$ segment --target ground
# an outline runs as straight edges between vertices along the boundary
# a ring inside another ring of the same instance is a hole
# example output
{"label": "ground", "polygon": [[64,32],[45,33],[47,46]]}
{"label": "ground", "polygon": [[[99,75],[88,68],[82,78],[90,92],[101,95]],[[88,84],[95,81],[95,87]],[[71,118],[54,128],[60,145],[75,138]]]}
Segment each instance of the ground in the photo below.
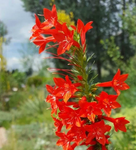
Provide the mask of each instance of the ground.
{"label": "ground", "polygon": [[2,148],[2,146],[5,142],[6,144],[7,139],[6,135],[6,131],[5,128],[1,127],[0,128],[0,148]]}

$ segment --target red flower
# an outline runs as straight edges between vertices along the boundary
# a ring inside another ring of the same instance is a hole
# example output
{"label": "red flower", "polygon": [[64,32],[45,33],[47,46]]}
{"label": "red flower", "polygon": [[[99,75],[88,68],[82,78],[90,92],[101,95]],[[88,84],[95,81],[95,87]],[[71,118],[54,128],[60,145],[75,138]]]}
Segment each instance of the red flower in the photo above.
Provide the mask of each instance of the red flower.
{"label": "red flower", "polygon": [[57,88],[55,87],[49,86],[51,85],[46,85],[46,88],[47,90],[50,94],[47,96],[46,101],[47,102],[51,104],[52,111],[51,114],[55,113],[56,114],[57,114],[58,104],[58,98],[62,98],[60,93],[60,96],[57,91]]}
{"label": "red flower", "polygon": [[102,150],[109,150],[105,147],[107,146],[102,145]]}
{"label": "red flower", "polygon": [[120,71],[118,68],[118,70],[114,77],[113,76],[113,80],[111,81],[100,83],[97,84],[97,86],[102,87],[113,87],[117,94],[119,95],[120,93],[119,89],[120,90],[125,90],[129,89],[129,87],[124,81],[127,79],[128,75],[129,74],[126,74],[120,75]]}
{"label": "red flower", "polygon": [[77,145],[75,143],[71,145],[70,144],[72,140],[72,137],[67,135],[64,133],[55,132],[57,133],[55,134],[61,138],[57,141],[57,143],[56,144],[60,146],[61,144],[63,146],[63,150],[74,150],[74,149]]}
{"label": "red flower", "polygon": [[[93,146],[88,147],[88,149],[86,150],[96,150],[96,146],[95,145]],[[106,146],[104,145],[102,145],[102,150],[107,150]]]}
{"label": "red flower", "polygon": [[119,130],[124,131],[122,132],[126,132],[126,129],[125,124],[131,123],[129,121],[124,118],[126,117],[121,117],[119,118],[115,118],[114,122],[112,123],[114,123],[114,127],[116,132]]}
{"label": "red flower", "polygon": [[102,91],[99,96],[94,97],[96,98],[96,101],[97,99],[99,103],[98,103],[102,109],[103,109],[106,114],[106,115],[110,116],[111,112],[111,109],[114,109],[122,106],[117,102],[116,101],[116,100],[118,96],[116,95],[108,95],[106,92]]}
{"label": "red flower", "polygon": [[80,127],[81,125],[81,120],[79,114],[79,110],[73,110],[72,108],[68,107],[64,107],[63,111],[62,109],[61,112],[60,111],[58,115],[62,120],[63,124],[66,125],[67,130],[68,129],[75,125],[75,126]]}
{"label": "red flower", "polygon": [[32,37],[31,35],[30,40],[34,38],[35,37],[39,36],[40,34],[40,29],[41,23],[39,19],[35,13],[35,20],[36,24],[33,26],[31,31],[33,32]]}
{"label": "red flower", "polygon": [[88,118],[91,122],[95,122],[95,116],[97,115],[101,115],[102,114],[101,110],[96,102],[87,102],[86,97],[82,97],[82,98],[79,102],[80,110],[79,108],[80,112],[80,117],[81,117],[85,118],[84,117]]}
{"label": "red flower", "polygon": [[94,138],[90,143],[86,143],[84,139],[84,143],[83,141],[80,145],[84,145],[88,146],[91,145],[90,148],[89,146],[87,150],[91,150],[93,147],[93,145],[97,144],[97,142]]}
{"label": "red flower", "polygon": [[83,79],[84,78],[80,75],[78,75],[77,77],[81,82]]}
{"label": "red flower", "polygon": [[58,87],[58,93],[62,93],[63,99],[65,103],[67,102],[72,95],[74,95],[74,93],[78,91],[77,87],[81,85],[80,83],[73,83],[73,85],[68,76],[65,76],[65,80],[62,78],[54,78],[54,81],[55,83]]}
{"label": "red flower", "polygon": [[55,25],[46,20],[42,23],[40,21],[37,15],[35,13],[35,23],[37,23],[33,26],[31,32],[32,30],[33,34],[30,38],[31,39],[40,35],[41,34],[50,34],[53,32],[51,31],[55,31],[50,29]]}
{"label": "red flower", "polygon": [[[80,45],[80,44],[73,39],[74,33],[74,31],[70,31],[66,25],[66,23],[60,24],[57,19],[57,14],[56,7],[54,4],[51,11],[48,9],[46,9],[45,7],[43,11],[45,20],[42,24],[39,19],[35,14],[35,20],[36,24],[33,26],[32,31],[33,33],[30,39],[34,38],[36,39],[32,42],[35,44],[39,46],[40,46],[39,53],[43,52],[47,43],[50,42],[57,42],[56,45],[60,45],[59,46],[57,50],[57,54],[60,55],[64,53],[65,51],[70,50],[70,49],[72,45],[78,47],[79,49]],[[47,37],[42,36],[44,35],[47,36]],[[52,47],[51,45],[49,48]],[[48,36],[49,35],[51,36]]]}
{"label": "red flower", "polygon": [[86,125],[85,128],[89,133],[88,134],[87,138],[86,139],[86,143],[90,143],[95,137],[96,139],[100,144],[105,145],[107,140],[106,141],[106,136],[104,134],[109,131],[110,131],[111,127],[112,126],[106,125],[105,124],[103,120],[99,121],[101,122],[97,122],[95,123],[90,125]]}
{"label": "red flower", "polygon": [[52,108],[51,114],[55,113],[56,115],[57,113],[58,106],[57,103],[58,99],[54,96],[52,95],[48,95],[46,99],[46,103],[47,102],[51,104],[51,110]]}
{"label": "red flower", "polygon": [[85,35],[87,31],[93,28],[91,25],[93,22],[93,21],[88,22],[85,26],[84,23],[79,19],[78,18],[77,24],[77,28],[75,26],[71,25],[71,26],[75,31],[77,29],[77,32],[80,34],[81,38],[81,42],[83,47],[87,46],[85,44]]}
{"label": "red flower", "polygon": [[44,15],[45,20],[46,18],[44,29],[46,28],[50,28],[54,26],[55,26],[55,25],[57,21],[57,14],[56,7],[54,4],[51,11],[50,10],[46,8],[45,7],[43,11]]}
{"label": "red flower", "polygon": [[86,138],[86,133],[85,129],[81,126],[81,127],[74,126],[68,131],[67,135],[71,136],[73,138],[72,141],[73,142],[74,142],[78,145],[80,145],[78,144]]}
{"label": "red flower", "polygon": [[[97,146],[97,141],[95,139],[93,140],[89,143],[88,144],[84,142],[85,143],[80,144],[83,145],[87,145],[85,146],[92,145],[90,146],[89,146],[87,150],[95,150]],[[108,138],[111,136],[107,135],[105,136],[106,138],[106,143],[104,144],[109,144],[110,142],[109,143]],[[102,150],[107,150],[106,146],[104,145],[100,145],[102,146]]]}
{"label": "red flower", "polygon": [[40,35],[34,39],[33,42],[34,44],[40,47],[39,50],[39,54],[44,51],[45,48],[47,43],[51,42],[55,42],[56,41],[53,36],[46,37],[46,38],[41,35]]}
{"label": "red flower", "polygon": [[81,36],[81,42],[83,46],[85,43],[85,35],[87,31],[93,28],[91,25],[93,22],[93,21],[88,22],[85,26],[84,23],[79,19],[78,18],[77,25],[77,31]]}
{"label": "red flower", "polygon": [[54,124],[55,128],[56,126],[56,132],[60,132],[62,128],[63,125],[61,121],[53,117],[53,120],[55,121]]}
{"label": "red flower", "polygon": [[124,132],[126,132],[126,128],[125,125],[131,122],[129,122],[129,121],[125,119],[125,117],[114,118],[103,116],[102,117],[102,118],[107,120],[113,123],[114,125],[114,126],[116,133],[119,129],[120,130]]}
{"label": "red flower", "polygon": [[33,26],[32,31],[33,33],[31,37],[30,38],[30,39],[35,38],[37,38],[32,42],[35,44],[39,46],[40,46],[39,53],[43,52],[43,50],[44,50],[47,43],[50,42],[54,42],[57,41],[53,38],[55,37],[50,36],[45,38],[45,37],[40,34],[51,34],[55,31],[53,30],[49,30],[56,25],[57,21],[57,15],[56,6],[54,5],[53,4],[52,11],[48,10],[49,9],[44,8],[44,14],[45,20],[42,24],[40,21],[38,17],[37,16],[36,14],[35,16],[35,20],[36,24]]}
{"label": "red flower", "polygon": [[70,49],[72,45],[78,47],[79,49],[80,45],[74,40],[73,41],[74,32],[73,30],[71,31],[67,28],[66,23],[63,23],[62,28],[63,29],[53,34],[54,37],[59,44],[59,46],[57,50],[57,54],[60,55],[64,53],[65,51],[70,50]]}

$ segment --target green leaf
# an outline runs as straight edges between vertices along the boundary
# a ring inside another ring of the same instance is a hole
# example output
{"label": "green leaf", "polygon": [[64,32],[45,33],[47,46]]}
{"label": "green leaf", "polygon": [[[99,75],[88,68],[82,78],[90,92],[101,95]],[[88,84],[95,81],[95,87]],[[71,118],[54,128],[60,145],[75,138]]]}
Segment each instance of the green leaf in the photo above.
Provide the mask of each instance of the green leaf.
{"label": "green leaf", "polygon": [[91,60],[94,55],[94,53],[87,59],[87,63]]}

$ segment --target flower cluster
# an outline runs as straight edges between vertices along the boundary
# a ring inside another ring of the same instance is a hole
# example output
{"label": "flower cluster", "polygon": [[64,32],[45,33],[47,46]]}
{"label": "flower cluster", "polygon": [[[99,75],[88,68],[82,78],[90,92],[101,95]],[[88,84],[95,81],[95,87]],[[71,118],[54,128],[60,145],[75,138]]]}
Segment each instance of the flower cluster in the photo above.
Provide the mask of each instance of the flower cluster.
{"label": "flower cluster", "polygon": [[[74,150],[76,146],[86,145],[88,150],[97,150],[101,149],[103,150],[107,150],[107,145],[110,144],[109,138],[110,138],[109,133],[111,129],[111,126],[106,124],[108,121],[113,123],[115,131],[122,130],[120,131],[126,132],[126,127],[124,126],[130,122],[124,118],[126,117],[114,118],[110,117],[112,109],[116,109],[122,106],[117,102],[117,99],[120,94],[120,90],[125,90],[130,88],[124,81],[128,78],[128,74],[121,75],[119,68],[112,81],[100,83],[95,84],[92,82],[93,78],[89,81],[88,76],[90,70],[86,68],[89,60],[91,60],[86,58],[86,33],[88,30],[94,28],[90,25],[94,22],[90,21],[86,25],[79,19],[77,22],[77,26],[73,26],[67,27],[66,23],[62,23],[58,20],[57,15],[56,7],[54,4],[51,11],[45,8],[44,7],[43,14],[45,20],[44,22],[40,22],[39,18],[35,15],[36,24],[32,27],[32,35],[30,38],[35,45],[39,46],[39,53],[43,52],[43,51],[52,47],[57,47],[57,54],[53,54],[54,58],[63,59],[68,61],[69,65],[73,66],[72,70],[62,69],[60,70],[68,73],[64,78],[54,78],[54,86],[46,85],[46,88],[49,93],[45,101],[51,104],[51,115],[54,121],[54,125],[56,128],[56,134],[59,138],[56,145],[62,146],[64,150]],[[115,91],[117,95],[111,95],[103,91],[97,95],[96,92],[99,87],[112,87]],[[68,59],[64,58],[59,55],[64,53],[70,58]]]}

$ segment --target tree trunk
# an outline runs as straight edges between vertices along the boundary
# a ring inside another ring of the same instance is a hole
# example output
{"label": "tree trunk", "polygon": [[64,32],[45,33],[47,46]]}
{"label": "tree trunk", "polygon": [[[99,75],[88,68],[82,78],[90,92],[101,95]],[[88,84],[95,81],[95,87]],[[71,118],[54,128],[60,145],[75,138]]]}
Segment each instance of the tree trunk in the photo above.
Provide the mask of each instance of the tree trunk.
{"label": "tree trunk", "polygon": [[[100,45],[99,47],[100,43],[100,39],[101,39],[99,35],[99,28],[100,30],[99,24],[97,24],[96,29],[97,36],[96,41],[95,43],[97,48],[98,48],[97,51],[97,55],[100,55]],[[99,80],[100,78],[101,80],[101,62],[102,64],[101,59],[99,56],[99,58],[96,62],[97,70]],[[100,5],[100,0],[98,0],[97,8],[96,12],[97,10],[99,13]]]}
{"label": "tree trunk", "polygon": [[[125,33],[124,29],[122,29],[121,42],[121,55],[124,56],[124,49],[125,37]],[[126,15],[124,13],[126,7],[126,3],[125,0],[123,0],[122,12],[122,16]],[[124,22],[122,22],[122,26],[124,26]]]}

